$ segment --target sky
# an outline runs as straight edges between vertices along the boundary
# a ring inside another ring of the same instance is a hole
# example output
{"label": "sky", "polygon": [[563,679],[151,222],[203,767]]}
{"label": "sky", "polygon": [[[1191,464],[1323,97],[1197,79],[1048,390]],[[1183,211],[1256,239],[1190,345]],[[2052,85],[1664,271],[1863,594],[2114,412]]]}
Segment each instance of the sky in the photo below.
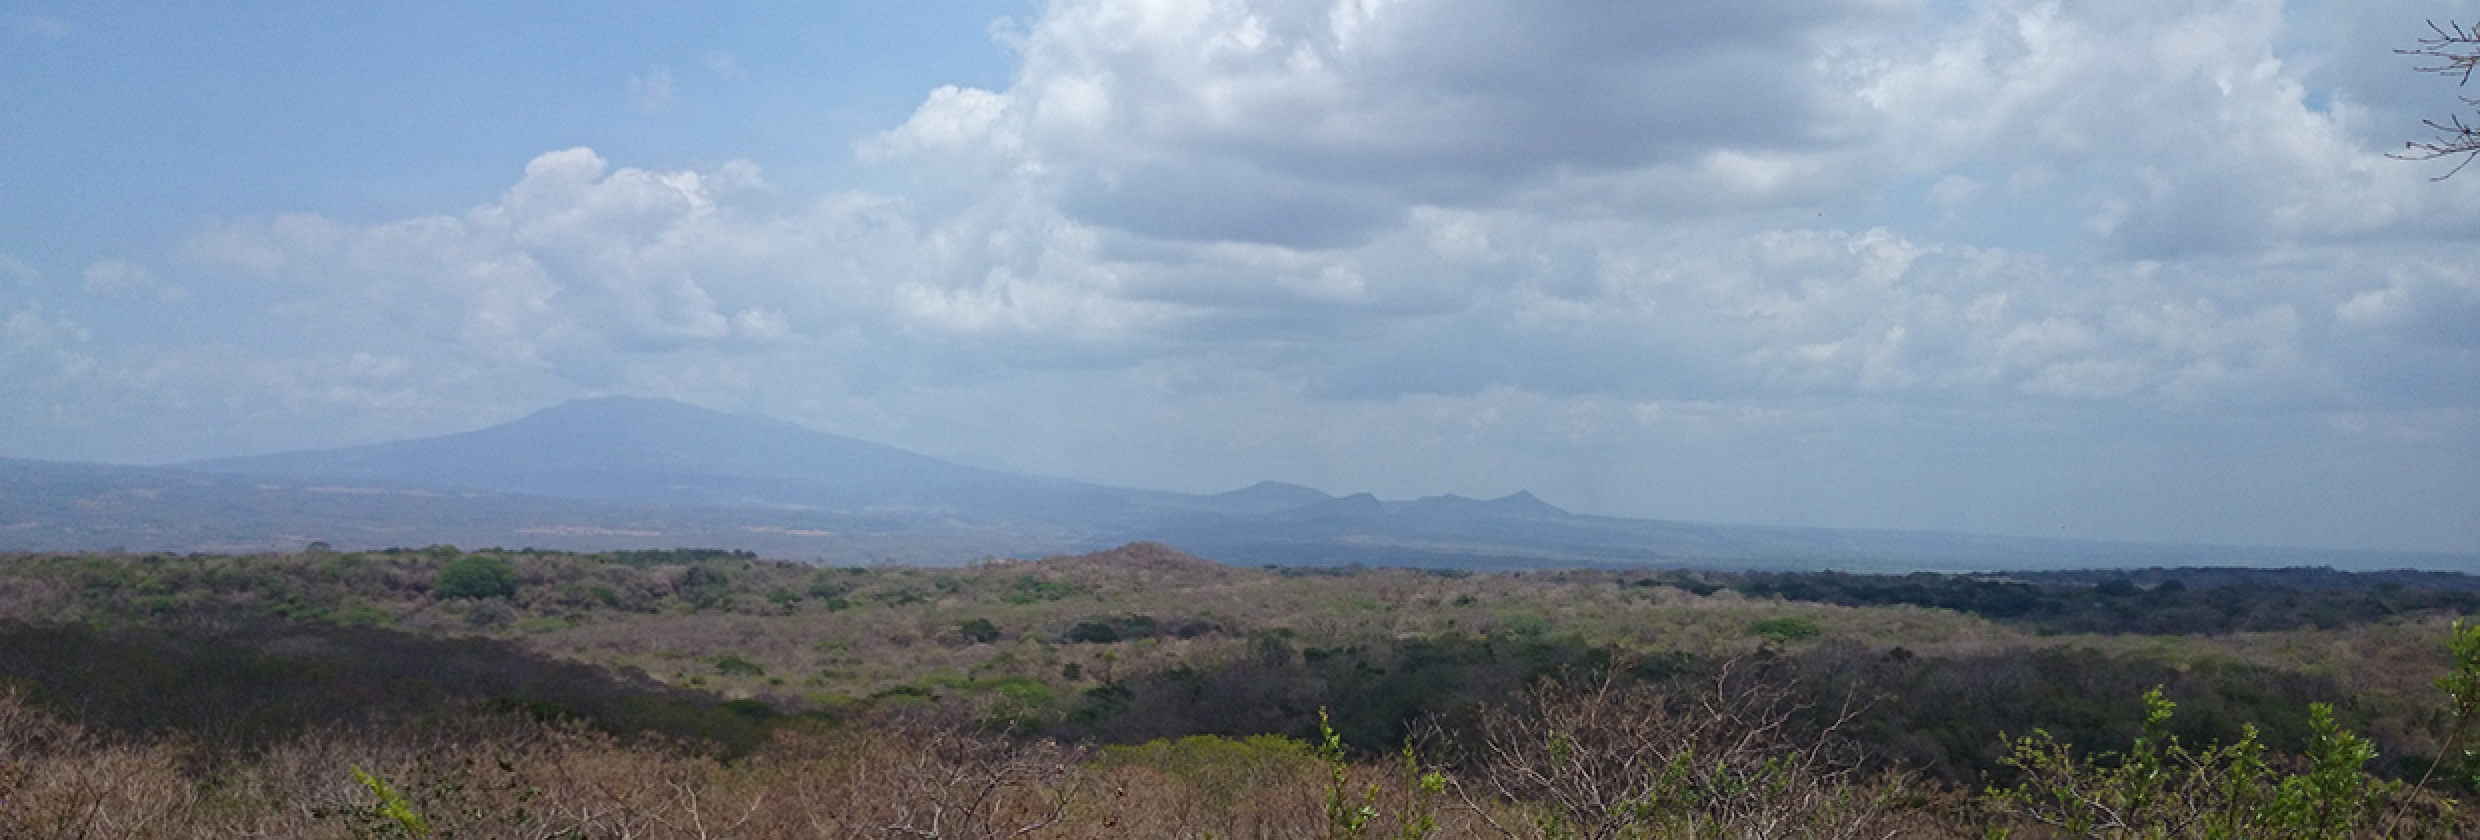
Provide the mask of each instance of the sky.
{"label": "sky", "polygon": [[2480,0],[1671,0],[965,0],[961,2],[194,4],[0,1],[0,456],[148,464],[455,433],[587,395],[642,394],[788,420],[971,464],[1151,489],[1215,492],[1269,479],[1391,498],[1531,492],[1576,512],[1686,520],[2299,547],[2480,552],[2480,172],[2387,158],[2474,94],[2400,56],[2438,21],[2480,22]]}

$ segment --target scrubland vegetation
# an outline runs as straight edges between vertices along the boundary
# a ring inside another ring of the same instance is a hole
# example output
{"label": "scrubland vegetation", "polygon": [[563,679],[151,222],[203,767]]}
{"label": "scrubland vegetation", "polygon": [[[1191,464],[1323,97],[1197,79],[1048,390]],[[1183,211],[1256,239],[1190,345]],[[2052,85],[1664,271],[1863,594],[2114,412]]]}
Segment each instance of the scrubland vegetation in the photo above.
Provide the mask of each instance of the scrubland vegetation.
{"label": "scrubland vegetation", "polygon": [[2480,606],[2470,577],[2159,569],[2127,574],[1891,577],[1606,570],[1471,574],[1389,569],[1233,569],[1140,543],[1102,554],[954,568],[817,568],[726,552],[566,553],[453,549],[240,556],[27,555],[0,559],[0,836],[913,837],[1292,837],[2467,836],[2480,830],[2447,804],[2475,792],[2466,724],[2480,696],[2480,636],[2454,622]]}

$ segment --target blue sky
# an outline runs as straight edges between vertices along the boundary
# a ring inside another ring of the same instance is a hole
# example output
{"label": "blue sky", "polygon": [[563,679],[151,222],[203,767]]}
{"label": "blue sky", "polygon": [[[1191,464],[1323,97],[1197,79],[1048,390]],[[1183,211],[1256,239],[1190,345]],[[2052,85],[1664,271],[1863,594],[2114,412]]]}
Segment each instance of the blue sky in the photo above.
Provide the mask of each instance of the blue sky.
{"label": "blue sky", "polygon": [[1059,0],[1055,2],[738,4],[0,4],[0,432],[0,456],[154,463],[468,430],[580,395],[644,394],[769,415],[981,465],[1163,489],[1219,491],[1267,478],[1392,497],[1532,491],[1576,511],[1683,519],[2273,545],[2480,551],[2480,177],[2383,157],[2458,105],[2454,87],[2395,56],[2435,19],[2480,20],[2480,3],[2220,0],[1777,0],[1643,4],[1398,0]]}

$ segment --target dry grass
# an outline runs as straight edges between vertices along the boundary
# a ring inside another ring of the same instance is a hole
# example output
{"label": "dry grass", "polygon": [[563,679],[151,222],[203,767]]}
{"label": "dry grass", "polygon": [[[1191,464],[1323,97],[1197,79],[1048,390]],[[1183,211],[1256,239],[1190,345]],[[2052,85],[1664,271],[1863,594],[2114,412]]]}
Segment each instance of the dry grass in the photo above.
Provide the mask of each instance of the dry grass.
{"label": "dry grass", "polygon": [[[1768,644],[1793,653],[1820,644],[1906,649],[1929,657],[2065,644],[1961,613],[1915,608],[1857,608],[1745,598],[1729,589],[1703,596],[1620,571],[1553,571],[1460,575],[1394,568],[1320,575],[1220,566],[1149,543],[1094,554],[946,569],[891,567],[836,569],[740,559],[706,561],[694,566],[631,567],[576,554],[509,554],[522,586],[507,603],[438,598],[427,586],[446,557],[423,553],[111,558],[15,557],[0,578],[0,618],[43,622],[195,612],[212,608],[264,609],[272,599],[323,606],[330,620],[372,622],[426,635],[503,637],[544,655],[613,668],[635,668],[667,683],[762,699],[784,709],[830,707],[943,678],[953,681],[1011,677],[1042,683],[1056,697],[1071,697],[1099,680],[1181,667],[1209,668],[1247,656],[1252,635],[1285,632],[1305,645],[1340,646],[1451,634],[1524,638],[1569,637],[1649,655],[1671,653],[1716,658],[1750,655]],[[1101,644],[1068,641],[1077,623],[1134,616],[1193,630]],[[1803,618],[1823,631],[1814,639],[1772,643],[1749,630],[1758,621]],[[980,619],[1000,631],[995,642],[978,643],[959,628]],[[691,570],[728,582],[700,598]],[[727,657],[758,666],[757,671],[718,667]]]}
{"label": "dry grass", "polygon": [[483,721],[454,731],[333,731],[277,746],[254,760],[201,777],[189,770],[177,745],[108,745],[0,694],[0,739],[7,745],[0,836],[83,838],[331,837],[405,836],[407,826],[383,814],[376,794],[351,776],[357,768],[383,780],[437,836],[467,838],[1173,838],[1478,837],[1533,813],[1531,804],[1480,800],[1449,808],[1408,782],[1399,766],[1376,762],[1347,768],[1344,799],[1369,806],[1375,817],[1356,834],[1339,834],[1326,813],[1331,776],[1306,746],[1269,737],[1243,741],[1203,738],[1114,750],[1103,756],[1050,741],[1017,741],[909,721],[827,732],[787,732],[758,756],[728,765],[677,742],[629,744],[573,729]]}
{"label": "dry grass", "polygon": [[[2379,741],[2415,746],[2432,743],[2444,619],[2414,619],[2338,630],[2195,637],[2045,637],[1955,612],[1906,607],[1850,608],[1694,592],[1608,571],[1459,575],[1393,569],[1316,575],[1214,566],[1152,546],[1093,555],[955,569],[827,569],[730,559],[698,565],[730,583],[704,596],[689,566],[638,568],[567,555],[514,556],[524,586],[506,602],[439,599],[425,589],[439,557],[388,555],[33,562],[0,576],[0,619],[123,620],[178,594],[185,608],[315,602],[402,630],[509,638],[535,651],[793,708],[868,709],[850,699],[924,686],[957,702],[914,704],[912,713],[992,721],[997,687],[1038,686],[1062,713],[1097,683],[1248,660],[1269,633],[1330,650],[1452,635],[1508,641],[1567,637],[1649,657],[1675,653],[1718,659],[1816,650],[1963,658],[2076,646],[2176,663],[2234,662],[2329,676],[2354,689]],[[452,727],[316,731],[207,773],[178,741],[112,741],[56,721],[0,695],[0,837],[333,837],[382,835],[390,829],[355,767],[387,780],[437,831],[460,837],[1333,837],[1331,776],[1295,742],[1217,739],[1100,750],[886,717],[833,730],[786,729],[757,754],[726,764],[701,747],[503,721],[465,722]],[[1744,685],[1705,692],[1536,692],[1490,712],[1445,804],[1425,799],[1397,763],[1375,759],[1349,767],[1345,793],[1378,813],[1360,836],[1389,837],[1432,818],[1431,836],[1900,836],[1979,835],[1965,796],[1861,771],[1826,734],[1781,731],[1783,695]],[[1659,820],[1632,817],[1681,755],[1720,762],[1673,787],[1707,792]],[[1197,630],[1103,643],[1069,642],[1078,623],[1136,617]],[[1552,735],[1600,738],[1594,773],[1548,760]],[[1817,635],[1768,639],[1751,628],[1780,618],[1804,621]],[[1712,795],[1755,778],[1775,786],[1760,798]],[[961,628],[978,619],[999,630],[995,641],[978,640]]]}
{"label": "dry grass", "polygon": [[0,837],[103,839],[173,836],[196,806],[195,789],[182,770],[185,751],[173,744],[110,744],[27,706],[15,691],[0,691]]}
{"label": "dry grass", "polygon": [[[1914,834],[1937,823],[1898,813],[1913,787],[1899,775],[1866,773],[1861,750],[1836,732],[1855,712],[1850,708],[1805,732],[1797,724],[1793,698],[1779,679],[1728,671],[1704,686],[1623,686],[1611,677],[1581,685],[1543,682],[1524,694],[1513,707],[1485,712],[1469,780],[1457,787],[1468,804],[1478,795],[1499,808],[1473,807],[1495,833],[1510,838],[1761,837],[1851,838],[1889,836],[1901,825]],[[1492,811],[1511,811],[1522,819],[1502,820]]]}
{"label": "dry grass", "polygon": [[[0,838],[456,837],[483,840],[758,838],[1317,838],[1839,838],[2051,836],[1980,809],[1968,795],[1866,771],[1829,727],[1800,730],[1787,712],[1788,695],[1755,678],[1718,681],[1702,689],[1543,684],[1514,705],[1486,714],[1464,761],[1432,790],[1419,777],[1445,768],[1378,758],[1345,766],[1340,783],[1317,749],[1281,738],[1192,738],[1101,751],[899,718],[832,730],[786,731],[757,755],[726,764],[695,745],[651,739],[632,743],[575,728],[487,718],[442,726],[314,732],[225,767],[201,771],[177,743],[108,743],[31,708],[16,693],[0,693]],[[356,769],[383,781],[428,835],[388,811],[375,789],[354,779]],[[1369,817],[1351,831],[1332,818],[1337,802]],[[1457,745],[1433,739],[1427,749],[1452,755]]]}

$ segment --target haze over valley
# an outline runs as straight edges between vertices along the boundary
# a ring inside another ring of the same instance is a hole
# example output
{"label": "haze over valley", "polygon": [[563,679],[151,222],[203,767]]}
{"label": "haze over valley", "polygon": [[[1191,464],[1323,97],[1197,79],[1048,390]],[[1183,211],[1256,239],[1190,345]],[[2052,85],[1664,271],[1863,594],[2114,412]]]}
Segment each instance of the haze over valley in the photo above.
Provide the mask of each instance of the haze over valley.
{"label": "haze over valley", "polygon": [[1162,541],[1223,562],[1244,565],[1386,565],[1473,569],[1670,566],[1675,567],[1950,571],[2212,565],[2462,569],[2480,567],[2480,555],[2121,543],[1937,533],[1767,527],[1573,515],[1525,491],[1487,500],[1445,495],[1390,501],[1268,481],[1218,494],[1180,494],[1029,476],[961,465],[770,419],[721,413],[669,400],[613,397],[568,402],[510,422],[460,434],[357,447],[210,460],[156,468],[1,460],[0,550],[291,551],[315,541],[350,550],[436,544],[585,550],[705,547],[843,565],[894,562],[954,565],[985,557],[1030,557],[1095,550],[1132,541]]}

